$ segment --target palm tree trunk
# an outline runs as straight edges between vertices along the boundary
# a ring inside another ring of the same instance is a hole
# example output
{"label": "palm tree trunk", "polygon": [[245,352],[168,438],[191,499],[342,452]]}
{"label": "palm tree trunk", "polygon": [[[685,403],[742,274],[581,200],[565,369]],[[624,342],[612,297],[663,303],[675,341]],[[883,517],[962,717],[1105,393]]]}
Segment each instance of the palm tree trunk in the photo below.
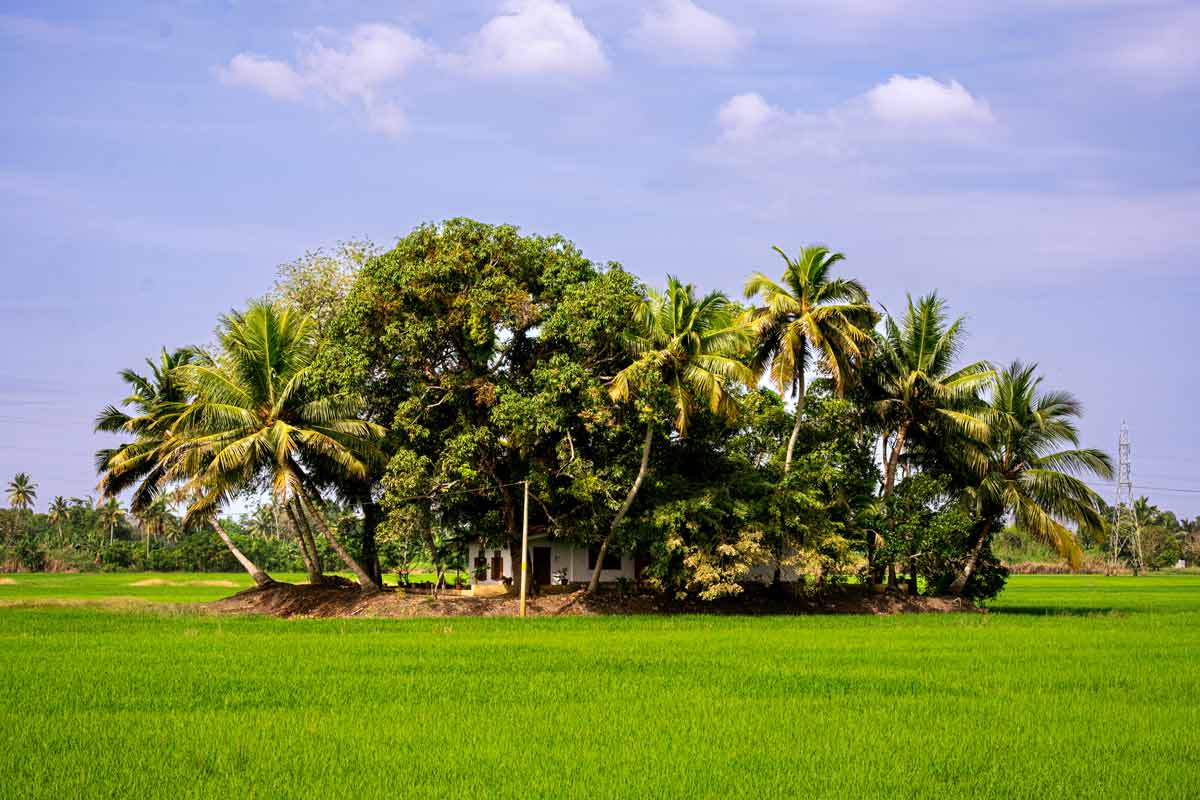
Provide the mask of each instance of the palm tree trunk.
{"label": "palm tree trunk", "polygon": [[950,586],[949,593],[956,596],[961,594],[977,566],[979,557],[990,533],[991,520],[987,520],[984,524],[976,541],[966,564],[963,570]]}
{"label": "palm tree trunk", "polygon": [[908,427],[908,422],[901,424],[897,431],[896,438],[885,466],[884,484],[882,498],[890,497],[894,488],[896,474],[899,461],[906,439]]}
{"label": "palm tree trunk", "polygon": [[[794,425],[789,438],[785,456],[784,472],[785,476],[789,474],[793,463],[795,447],[802,424],[803,414],[805,403],[805,381],[802,369],[796,383],[796,404]],[[782,583],[782,573],[781,566],[783,551],[782,538],[775,552],[775,565],[772,584],[775,590],[780,590]]]}
{"label": "palm tree trunk", "polygon": [[300,535],[308,551],[313,563],[313,567],[317,575],[323,578],[323,565],[320,553],[316,543],[312,528],[304,511],[302,506],[297,503],[296,507],[296,511],[300,524]]}
{"label": "palm tree trunk", "polygon": [[343,547],[337,537],[329,527],[316,508],[312,500],[305,492],[301,491],[297,495],[303,505],[306,505],[309,512],[309,516],[318,526],[329,543],[345,564],[355,573],[363,593],[368,594],[376,593],[381,591],[380,587],[363,568]]}
{"label": "palm tree trunk", "polygon": [[587,594],[593,594],[597,591],[604,558],[612,538],[621,523],[631,507],[648,471],[648,462],[653,440],[653,425],[647,425],[639,470],[634,482],[611,525],[608,533],[600,545],[592,575],[587,590]]}
{"label": "palm tree trunk", "polygon": [[240,564],[251,576],[259,588],[275,583],[272,579],[253,562],[237,547],[229,536],[219,524],[215,518],[210,518],[209,524]]}
{"label": "palm tree trunk", "polygon": [[310,585],[319,585],[322,581],[322,573],[315,558],[315,554],[310,550],[309,543],[306,539],[304,528],[297,514],[295,506],[291,503],[285,504],[286,512],[295,530],[300,547]]}
{"label": "palm tree trunk", "polygon": [[795,421],[789,439],[785,457],[784,474],[787,475],[790,471],[794,456],[794,452],[799,432],[801,428],[805,401],[805,379],[802,369],[796,381],[796,390],[797,396],[796,400]]}
{"label": "palm tree trunk", "polygon": [[[882,494],[883,499],[889,498],[894,489],[895,479],[900,457],[904,448],[909,423],[905,422],[898,427],[895,440],[885,463],[884,483]],[[882,572],[874,562],[875,547],[874,532],[868,531],[868,565],[869,579],[872,585],[878,584],[882,577]],[[894,563],[889,568],[889,583],[895,586],[895,576]]]}

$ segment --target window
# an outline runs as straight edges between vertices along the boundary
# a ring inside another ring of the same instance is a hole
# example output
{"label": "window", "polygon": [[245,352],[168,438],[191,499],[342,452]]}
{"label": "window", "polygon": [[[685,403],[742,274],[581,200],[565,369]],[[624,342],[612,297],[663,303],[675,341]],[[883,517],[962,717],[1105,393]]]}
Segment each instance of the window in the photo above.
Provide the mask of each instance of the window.
{"label": "window", "polygon": [[498,581],[503,578],[503,559],[500,550],[495,550],[491,562],[491,580]]}
{"label": "window", "polygon": [[[603,560],[602,570],[620,570],[622,567],[622,558],[620,554],[610,550],[607,551]],[[594,569],[599,551],[599,545],[594,545],[589,547],[588,556],[588,569]]]}

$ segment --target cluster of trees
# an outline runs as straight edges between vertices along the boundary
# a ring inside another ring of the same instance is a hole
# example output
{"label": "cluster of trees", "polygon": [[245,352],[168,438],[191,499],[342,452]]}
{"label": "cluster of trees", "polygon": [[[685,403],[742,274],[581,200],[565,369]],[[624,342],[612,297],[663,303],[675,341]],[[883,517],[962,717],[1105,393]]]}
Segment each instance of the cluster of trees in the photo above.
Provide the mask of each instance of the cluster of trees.
{"label": "cluster of trees", "polygon": [[[186,528],[171,497],[162,494],[134,515],[114,496],[97,502],[93,497],[53,497],[40,513],[37,509],[37,485],[27,473],[19,473],[7,485],[8,509],[0,509],[0,569],[52,570],[86,570],[229,571],[241,568],[228,549],[206,529]],[[268,502],[240,515],[222,517],[218,522],[238,547],[269,569],[292,572],[304,569],[296,534]],[[327,523],[341,529],[355,542],[360,541],[359,522],[352,509],[332,503],[327,509]],[[336,564],[336,554],[326,546],[318,549],[321,564]]]}
{"label": "cluster of trees", "polygon": [[[963,363],[964,323],[936,293],[909,300],[900,315],[880,314],[862,283],[842,274],[844,256],[815,245],[782,257],[779,278],[756,272],[745,283],[745,303],[669,277],[663,289],[646,286],[616,263],[597,265],[559,236],[523,236],[514,228],[459,219],[419,227],[385,253],[358,242],[287,265],[270,296],[222,319],[215,345],[161,353],[148,376],[125,372],[132,395],[100,413],[97,428],[125,434],[129,441],[97,455],[104,497],[128,493],[135,517],[167,495],[183,501],[182,526],[212,530],[260,584],[271,579],[216,523],[221,510],[236,496],[266,496],[293,524],[311,580],[322,579],[312,554],[321,539],[368,592],[380,588],[380,547],[415,542],[438,568],[453,565],[468,537],[514,548],[519,540],[522,481],[530,482],[530,526],[585,544],[639,554],[647,581],[664,591],[713,598],[736,593],[764,564],[776,583],[798,571],[816,585],[857,576],[872,584],[983,597],[998,592],[1006,575],[990,546],[1008,521],[1077,564],[1082,538],[1105,535],[1104,504],[1084,479],[1112,476],[1108,456],[1078,444],[1079,402],[1067,392],[1044,389],[1034,364]],[[325,521],[330,499],[361,509],[355,543]]]}

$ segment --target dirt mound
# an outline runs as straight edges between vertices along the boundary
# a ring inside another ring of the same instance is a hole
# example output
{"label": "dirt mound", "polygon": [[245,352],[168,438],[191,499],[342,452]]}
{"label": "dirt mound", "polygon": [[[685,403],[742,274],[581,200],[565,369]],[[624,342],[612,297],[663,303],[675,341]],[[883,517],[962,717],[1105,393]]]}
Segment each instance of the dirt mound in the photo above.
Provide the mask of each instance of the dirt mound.
{"label": "dirt mound", "polygon": [[135,587],[146,587],[169,586],[176,585],[174,582],[162,579],[146,579],[139,581],[130,583],[129,585]]}
{"label": "dirt mound", "polygon": [[14,579],[8,578],[0,578],[0,585],[15,585],[18,583]]}
{"label": "dirt mound", "polygon": [[[799,598],[755,592],[711,603],[698,600],[679,602],[658,595],[605,593],[590,597],[583,591],[535,596],[527,601],[530,616],[555,616],[625,614],[723,614],[746,615],[842,614],[870,614],[978,612],[978,607],[961,598],[915,597],[894,593],[871,593],[859,587],[839,587],[814,597]],[[414,595],[395,590],[364,596],[356,587],[275,583],[262,587],[255,587],[206,605],[217,612],[269,614],[282,617],[437,617],[460,616],[517,616],[520,606],[516,595],[489,597]]]}

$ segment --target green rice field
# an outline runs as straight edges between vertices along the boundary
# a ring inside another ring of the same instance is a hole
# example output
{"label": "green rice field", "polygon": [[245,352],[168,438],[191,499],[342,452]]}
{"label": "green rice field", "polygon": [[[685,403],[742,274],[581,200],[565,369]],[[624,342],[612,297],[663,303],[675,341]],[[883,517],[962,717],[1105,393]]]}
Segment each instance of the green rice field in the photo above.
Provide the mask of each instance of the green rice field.
{"label": "green rice field", "polygon": [[297,620],[212,615],[179,605],[219,598],[248,583],[242,575],[0,575],[0,797],[687,797],[1186,798],[1200,793],[1200,576],[1168,575],[1151,577],[1015,576],[988,614],[881,617],[610,617],[539,619]]}

